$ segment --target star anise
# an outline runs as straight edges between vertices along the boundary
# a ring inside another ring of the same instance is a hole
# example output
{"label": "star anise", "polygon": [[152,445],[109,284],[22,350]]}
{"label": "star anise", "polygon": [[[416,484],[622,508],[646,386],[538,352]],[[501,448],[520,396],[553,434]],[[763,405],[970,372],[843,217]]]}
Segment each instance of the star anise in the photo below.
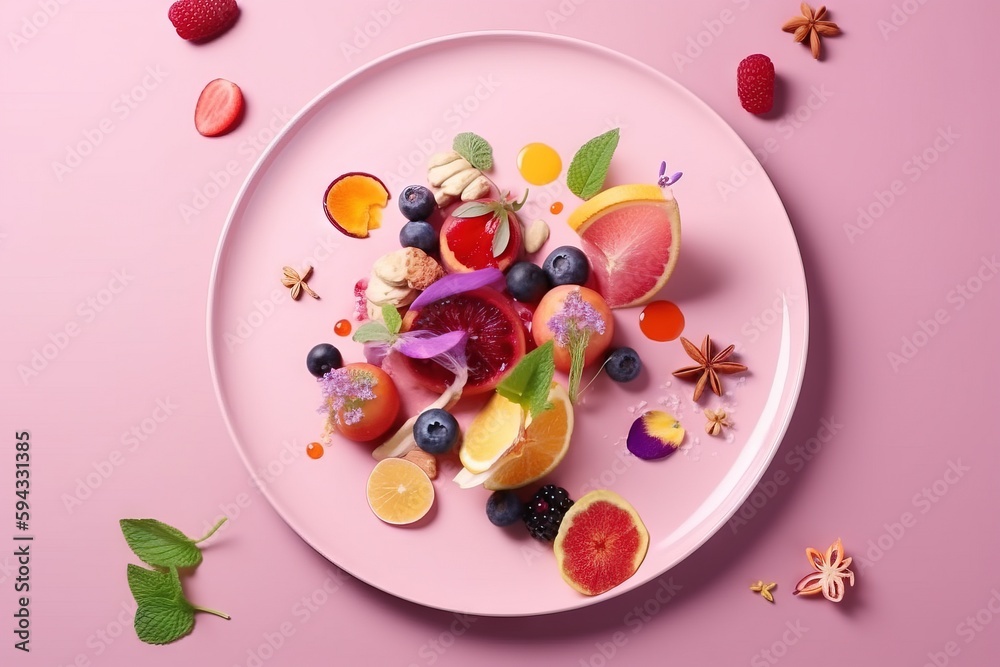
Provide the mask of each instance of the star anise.
{"label": "star anise", "polygon": [[710,336],[706,335],[704,339],[700,350],[684,337],[679,338],[686,352],[699,365],[686,367],[673,372],[673,376],[684,379],[691,379],[699,377],[694,391],[693,400],[697,401],[701,396],[707,384],[713,391],[717,396],[722,396],[722,387],[718,374],[732,374],[747,371],[747,366],[727,360],[735,350],[733,344],[717,354],[713,354]]}
{"label": "star anise", "polygon": [[793,33],[795,41],[801,43],[808,37],[813,57],[818,60],[821,51],[820,38],[840,35],[840,29],[834,22],[823,20],[827,14],[826,6],[821,6],[814,12],[808,3],[802,2],[801,7],[801,15],[788,20],[782,27],[783,31]]}
{"label": "star anise", "polygon": [[285,266],[283,269],[283,277],[281,281],[284,286],[290,288],[290,295],[293,300],[298,300],[303,291],[315,299],[320,299],[319,295],[314,292],[308,285],[306,281],[312,273],[312,266],[307,266],[301,275],[292,267]]}

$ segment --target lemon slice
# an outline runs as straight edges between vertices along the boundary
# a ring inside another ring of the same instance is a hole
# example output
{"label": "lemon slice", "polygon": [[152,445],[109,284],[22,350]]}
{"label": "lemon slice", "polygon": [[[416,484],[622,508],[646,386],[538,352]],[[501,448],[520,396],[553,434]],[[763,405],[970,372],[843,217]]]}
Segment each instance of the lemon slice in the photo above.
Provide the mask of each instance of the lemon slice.
{"label": "lemon slice", "polygon": [[524,430],[525,422],[525,411],[522,406],[509,400],[496,393],[482,410],[476,416],[465,431],[459,454],[460,460],[466,470],[472,473],[486,472],[518,442]]}
{"label": "lemon slice", "polygon": [[406,525],[417,521],[427,514],[433,504],[435,495],[433,485],[426,473],[418,466],[410,461],[398,458],[389,458],[379,462],[372,471],[367,482],[367,496],[369,505],[375,515],[384,522],[395,525]]}

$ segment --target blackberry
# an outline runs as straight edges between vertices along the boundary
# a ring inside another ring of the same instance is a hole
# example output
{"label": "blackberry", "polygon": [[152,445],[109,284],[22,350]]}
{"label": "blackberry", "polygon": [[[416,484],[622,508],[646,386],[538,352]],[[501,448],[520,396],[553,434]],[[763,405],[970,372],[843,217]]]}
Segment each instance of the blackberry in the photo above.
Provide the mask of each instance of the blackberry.
{"label": "blackberry", "polygon": [[532,537],[543,541],[552,542],[556,536],[563,517],[573,504],[572,500],[565,489],[550,484],[542,487],[525,506],[523,517],[527,528]]}

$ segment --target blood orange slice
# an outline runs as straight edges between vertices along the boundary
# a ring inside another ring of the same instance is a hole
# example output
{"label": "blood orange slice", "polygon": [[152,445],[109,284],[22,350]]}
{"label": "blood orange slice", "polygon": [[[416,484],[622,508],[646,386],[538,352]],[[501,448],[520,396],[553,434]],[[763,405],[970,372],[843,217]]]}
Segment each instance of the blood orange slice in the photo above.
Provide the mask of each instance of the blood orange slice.
{"label": "blood orange slice", "polygon": [[669,190],[665,191],[656,185],[636,184],[612,187],[600,193],[577,208],[568,219],[569,225],[580,235],[583,249],[589,259],[598,290],[612,309],[647,304],[666,283],[675,268],[680,246],[680,218],[677,205]]}
{"label": "blood orange slice", "polygon": [[[424,330],[439,334],[461,330],[468,334],[465,347],[469,376],[463,394],[477,394],[493,390],[502,379],[524,356],[526,347],[525,332],[521,320],[511,304],[501,293],[485,287],[444,298],[426,305],[416,312],[409,312],[403,322],[403,331]],[[410,367],[427,389],[441,393],[454,379],[454,374],[433,360],[407,359]]]}

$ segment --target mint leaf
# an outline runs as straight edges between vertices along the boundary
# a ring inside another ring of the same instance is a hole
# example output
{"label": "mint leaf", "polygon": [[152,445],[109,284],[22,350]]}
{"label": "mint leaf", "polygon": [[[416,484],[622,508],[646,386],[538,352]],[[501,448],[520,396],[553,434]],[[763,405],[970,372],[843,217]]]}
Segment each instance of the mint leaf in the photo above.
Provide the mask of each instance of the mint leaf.
{"label": "mint leaf", "polygon": [[134,626],[139,639],[146,643],[160,645],[170,643],[190,633],[194,626],[194,608],[182,595],[179,599],[151,598],[139,603],[134,619]]}
{"label": "mint leaf", "polygon": [[399,333],[402,323],[402,319],[397,309],[393,306],[389,304],[382,305],[382,313],[387,331],[394,336]]}
{"label": "mint leaf", "polygon": [[147,569],[133,564],[127,564],[127,577],[130,590],[137,603],[142,603],[152,598],[175,598],[183,595],[179,578],[174,576],[175,570],[166,572]]}
{"label": "mint leaf", "polygon": [[491,250],[494,257],[499,257],[506,249],[510,241],[511,232],[509,218],[506,210],[502,210],[498,217],[499,219],[497,228],[494,234]]}
{"label": "mint leaf", "polygon": [[393,340],[393,335],[383,322],[373,320],[361,325],[356,331],[352,339],[356,342],[360,343],[379,342],[389,342]]}
{"label": "mint leaf", "polygon": [[575,194],[585,200],[591,198],[601,190],[609,168],[611,160],[619,141],[619,129],[615,128],[590,140],[581,147],[574,156],[567,171],[567,187]]}
{"label": "mint leaf", "polygon": [[125,539],[132,551],[144,562],[155,567],[195,567],[202,561],[201,550],[197,547],[195,541],[185,535],[177,529],[153,519],[122,519],[120,525]]}
{"label": "mint leaf", "polygon": [[471,132],[464,132],[455,136],[453,143],[453,150],[467,160],[472,166],[481,171],[487,171],[493,167],[493,150],[489,143],[483,138]]}
{"label": "mint leaf", "polygon": [[535,416],[549,407],[548,398],[554,373],[554,344],[551,340],[524,356],[512,372],[497,386],[497,392],[502,396],[521,405],[530,411],[531,415]]}

